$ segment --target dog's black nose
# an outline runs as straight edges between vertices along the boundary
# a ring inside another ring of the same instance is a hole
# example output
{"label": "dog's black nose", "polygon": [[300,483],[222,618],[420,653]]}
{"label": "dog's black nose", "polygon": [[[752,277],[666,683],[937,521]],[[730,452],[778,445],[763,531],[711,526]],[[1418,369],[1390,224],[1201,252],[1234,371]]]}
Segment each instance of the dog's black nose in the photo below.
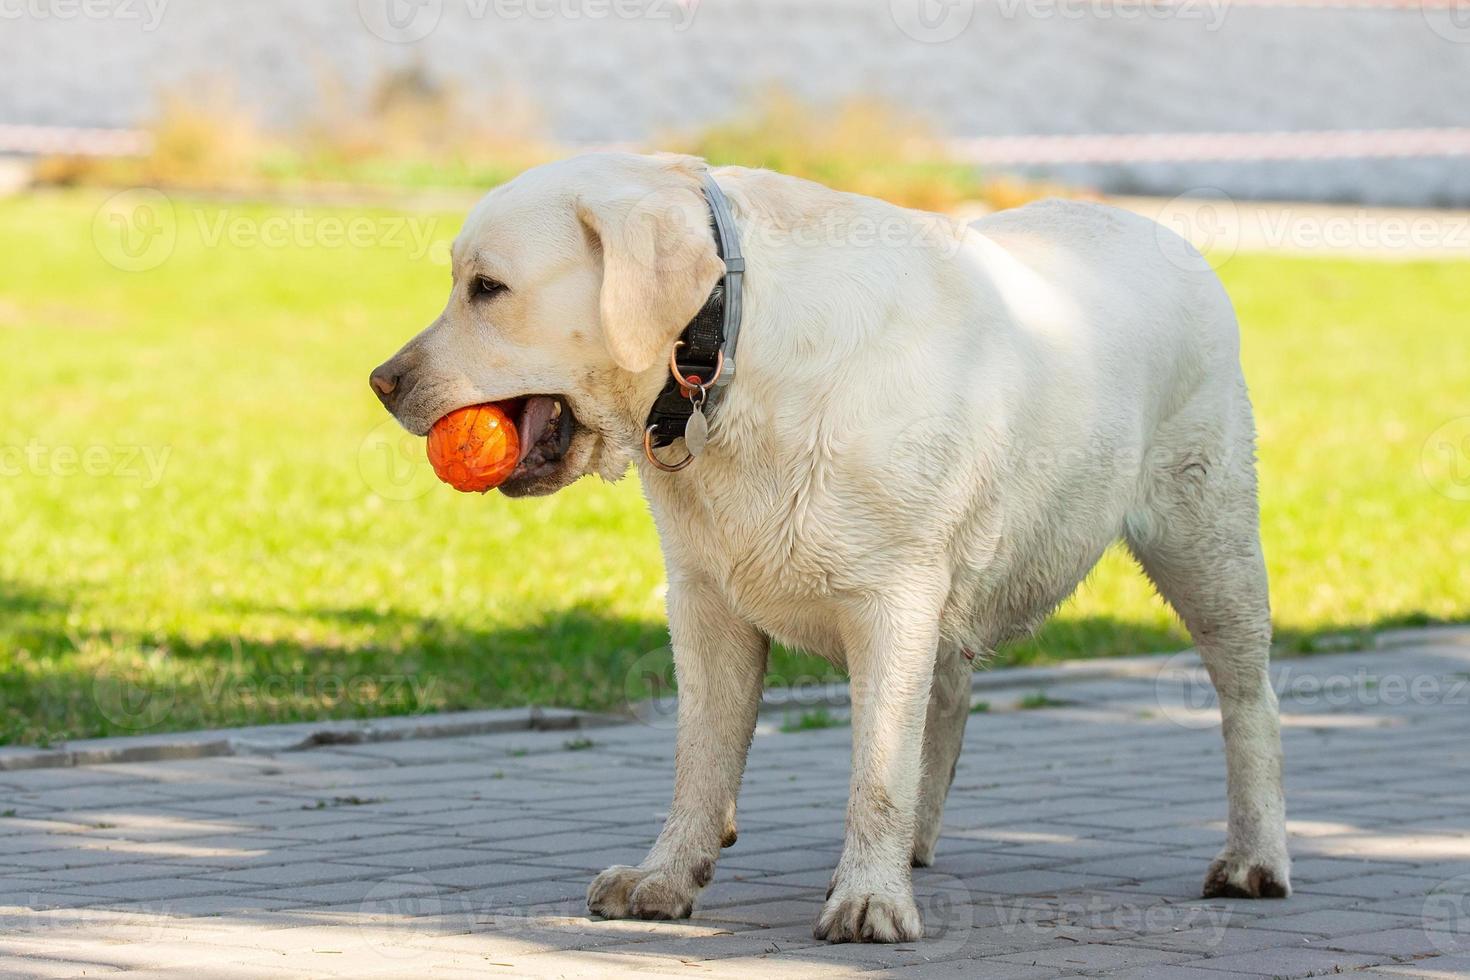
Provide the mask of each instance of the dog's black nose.
{"label": "dog's black nose", "polygon": [[400,386],[401,375],[397,374],[390,361],[374,370],[370,376],[370,384],[380,401],[391,412],[397,400],[397,396]]}

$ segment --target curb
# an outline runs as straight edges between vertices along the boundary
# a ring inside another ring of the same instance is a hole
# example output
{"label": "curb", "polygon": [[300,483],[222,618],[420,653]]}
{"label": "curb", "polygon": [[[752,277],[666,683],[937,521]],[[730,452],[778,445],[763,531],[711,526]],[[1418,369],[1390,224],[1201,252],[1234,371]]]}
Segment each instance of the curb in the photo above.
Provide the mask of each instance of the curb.
{"label": "curb", "polygon": [[[1128,656],[1064,661],[1042,667],[1012,667],[978,670],[972,675],[971,694],[1022,689],[1037,690],[1051,685],[1108,680],[1137,680],[1157,677],[1161,662],[1183,655],[1191,655],[1195,666],[1203,667],[1192,647],[1181,650]],[[1359,634],[1324,635],[1316,640],[1320,648],[1310,653],[1273,652],[1273,663],[1289,659],[1361,654],[1426,643],[1470,645],[1470,629],[1462,626],[1434,626],[1418,628],[1386,630],[1366,637]],[[829,684],[800,688],[769,689],[764,694],[760,713],[765,714],[817,706],[847,708],[851,703],[847,684]],[[677,699],[667,698],[651,703],[661,710],[671,710]]]}
{"label": "curb", "polygon": [[312,722],[73,741],[49,748],[0,748],[0,772],[21,770],[250,755],[268,755],[323,747],[516,732],[576,730],[624,723],[627,719],[568,709],[531,707],[358,720]]}
{"label": "curb", "polygon": [[[571,709],[538,707],[484,710],[361,720],[328,721],[74,741],[49,748],[0,747],[0,772],[34,769],[272,754],[335,746],[534,731],[564,731],[616,726],[672,716],[677,702],[674,698],[660,698],[633,704],[628,713],[616,715]],[[1159,664],[1190,650],[1123,657],[1067,661],[1043,667],[1001,668],[974,673],[971,693],[1043,688],[1055,684],[1110,680],[1144,679],[1157,676]],[[1425,643],[1470,646],[1470,627],[1436,626],[1423,628],[1387,630],[1366,639],[1346,634],[1335,648],[1327,637],[1321,652],[1303,656],[1337,656],[1376,652]],[[821,706],[841,711],[852,704],[848,684],[833,683],[800,688],[768,689],[763,695],[760,713],[764,716]]]}

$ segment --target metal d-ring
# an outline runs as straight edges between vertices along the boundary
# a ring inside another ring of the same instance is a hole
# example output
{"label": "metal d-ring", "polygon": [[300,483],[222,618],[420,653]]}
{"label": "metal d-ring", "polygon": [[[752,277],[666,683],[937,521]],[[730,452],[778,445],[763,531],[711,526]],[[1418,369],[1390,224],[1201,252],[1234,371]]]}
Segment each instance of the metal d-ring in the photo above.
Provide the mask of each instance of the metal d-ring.
{"label": "metal d-ring", "polygon": [[685,459],[675,464],[667,464],[660,460],[654,455],[652,441],[656,425],[649,425],[645,431],[644,442],[644,450],[646,458],[659,470],[670,473],[682,471],[692,463],[695,457],[693,454],[688,454]]}
{"label": "metal d-ring", "polygon": [[671,373],[676,382],[686,391],[690,391],[698,389],[706,389],[714,385],[723,372],[725,363],[725,357],[723,348],[717,352],[717,358],[713,375],[708,380],[701,380],[694,376],[687,378],[681,374],[677,361],[677,351],[686,345],[683,340],[676,342],[671,353],[669,365]]}

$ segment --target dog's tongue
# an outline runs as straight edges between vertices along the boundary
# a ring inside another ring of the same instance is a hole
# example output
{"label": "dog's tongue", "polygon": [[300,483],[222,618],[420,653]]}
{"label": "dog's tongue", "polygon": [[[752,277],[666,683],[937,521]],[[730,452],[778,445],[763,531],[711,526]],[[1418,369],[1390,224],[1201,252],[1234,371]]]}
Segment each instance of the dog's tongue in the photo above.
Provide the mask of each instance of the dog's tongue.
{"label": "dog's tongue", "polygon": [[519,417],[518,430],[520,443],[517,465],[524,460],[535,443],[541,436],[554,411],[555,405],[554,399],[544,396],[535,396],[527,399]]}

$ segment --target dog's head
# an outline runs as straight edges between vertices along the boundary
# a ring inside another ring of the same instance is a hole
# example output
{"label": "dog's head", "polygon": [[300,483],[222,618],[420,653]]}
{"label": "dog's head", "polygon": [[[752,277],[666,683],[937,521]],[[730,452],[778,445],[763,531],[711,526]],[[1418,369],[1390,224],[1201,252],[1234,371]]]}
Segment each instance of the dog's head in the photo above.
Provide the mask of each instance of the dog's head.
{"label": "dog's head", "polygon": [[642,419],[659,388],[673,344],[723,274],[701,186],[701,162],[688,157],[591,154],[532,169],[489,194],[470,214],[452,249],[452,287],[446,308],[432,324],[371,373],[371,385],[384,405],[408,431],[423,436],[440,417],[460,407],[512,400],[521,437],[521,462],[501,491],[513,496],[548,494],[593,471],[614,479],[625,469],[642,436]]}

